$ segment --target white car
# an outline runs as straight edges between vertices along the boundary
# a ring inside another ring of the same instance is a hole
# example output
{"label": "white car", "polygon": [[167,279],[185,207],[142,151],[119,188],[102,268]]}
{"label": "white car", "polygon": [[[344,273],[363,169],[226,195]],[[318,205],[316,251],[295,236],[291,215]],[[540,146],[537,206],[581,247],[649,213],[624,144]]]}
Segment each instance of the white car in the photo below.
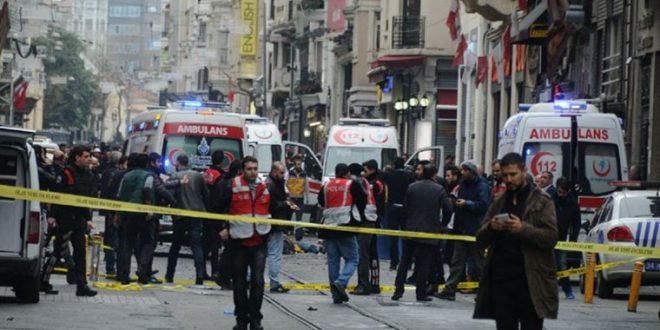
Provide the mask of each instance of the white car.
{"label": "white car", "polygon": [[[660,199],[658,189],[651,190],[627,190],[614,192],[595,213],[584,241],[591,243],[598,243],[625,246],[632,246],[656,248],[660,245]],[[622,265],[597,272],[595,286],[597,295],[602,298],[612,297],[614,287],[624,287],[630,285],[634,261]],[[642,280],[642,285],[660,285],[660,259],[645,259]],[[597,254],[597,264],[629,260],[634,258],[630,256],[607,254]],[[586,253],[583,253],[583,260],[587,260]]]}

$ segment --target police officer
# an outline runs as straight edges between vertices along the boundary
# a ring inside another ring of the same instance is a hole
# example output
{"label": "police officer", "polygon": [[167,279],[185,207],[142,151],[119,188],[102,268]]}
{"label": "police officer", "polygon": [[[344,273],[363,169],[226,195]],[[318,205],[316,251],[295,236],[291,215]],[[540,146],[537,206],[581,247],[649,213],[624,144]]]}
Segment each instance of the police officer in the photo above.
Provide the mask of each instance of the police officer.
{"label": "police officer", "polygon": [[[124,284],[129,284],[130,264],[130,259],[132,252],[136,247],[139,234],[138,261],[138,282],[142,284],[148,284],[151,276],[151,263],[153,255],[153,246],[155,238],[155,222],[152,214],[136,213],[124,213],[120,227],[120,235],[121,235],[117,278]],[[151,205],[155,202],[154,183],[154,177],[146,170],[150,158],[145,154],[131,154],[130,158],[135,159],[131,162],[136,166],[125,174],[120,184],[118,195],[120,201]]]}
{"label": "police officer", "polygon": [[[87,285],[85,263],[86,250],[85,243],[85,235],[93,228],[91,210],[86,208],[58,205],[53,205],[52,213],[59,227],[56,241],[55,254],[61,256],[70,241],[73,248],[74,268],[69,270],[77,286],[76,296],[94,296],[98,293]],[[92,198],[97,190],[94,174],[89,170],[90,156],[90,150],[87,146],[77,145],[71,149],[69,156],[69,163],[57,178],[57,190],[62,193],[72,194]]]}
{"label": "police officer", "polygon": [[[354,178],[361,186],[366,196],[366,200],[361,227],[366,228],[375,228],[379,227],[379,219],[384,215],[385,205],[385,186],[378,176],[378,165],[377,161],[372,159],[366,162],[362,166],[362,176],[358,175]],[[356,295],[368,295],[372,293],[380,294],[379,275],[379,263],[376,242],[376,236],[372,234],[361,234],[358,236],[359,252],[358,279],[358,286],[350,293]],[[357,207],[352,210],[357,212]]]}
{"label": "police officer", "polygon": [[[267,252],[267,246],[268,236],[271,230],[270,224],[256,224],[238,221],[230,221],[228,227],[223,223],[224,228],[220,231],[220,236],[225,241],[230,238],[233,261],[232,267],[233,293],[237,323],[234,329],[238,330],[247,329],[248,323],[251,329],[257,330],[262,329],[261,322],[263,318],[261,311],[264,289],[264,275]],[[258,178],[258,162],[256,158],[247,155],[242,162],[243,174],[233,179],[222,194],[221,204],[222,208],[230,210],[228,214],[261,218],[270,218],[271,197],[266,183]],[[250,285],[246,282],[248,267],[250,271]]]}
{"label": "police officer", "polygon": [[[323,214],[323,224],[334,226],[359,226],[361,218],[354,215],[351,209],[355,207],[363,211],[366,204],[366,197],[360,183],[349,179],[349,167],[343,163],[338,163],[335,168],[335,178],[328,181],[321,190],[318,197],[319,205],[324,206]],[[346,287],[358,265],[358,245],[355,234],[351,232],[328,230],[319,230],[319,238],[325,239],[329,279],[333,303],[338,304],[349,301],[349,297],[346,293]],[[340,271],[341,259],[344,259],[344,268]]]}

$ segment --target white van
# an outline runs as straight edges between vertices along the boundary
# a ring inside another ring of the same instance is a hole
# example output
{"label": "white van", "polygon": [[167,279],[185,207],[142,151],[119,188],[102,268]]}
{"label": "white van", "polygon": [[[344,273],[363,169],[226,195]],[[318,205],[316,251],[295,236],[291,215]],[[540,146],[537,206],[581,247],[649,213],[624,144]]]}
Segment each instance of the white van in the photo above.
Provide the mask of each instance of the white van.
{"label": "white van", "polygon": [[342,163],[348,164],[355,163],[361,164],[370,159],[375,159],[381,168],[385,165],[392,163],[399,156],[398,139],[396,128],[389,125],[389,121],[382,119],[364,119],[342,118],[337,125],[333,125],[330,130],[324,156],[323,183],[335,176],[334,172],[337,164]]}
{"label": "white van", "polygon": [[[569,177],[569,171],[573,171],[575,182],[581,191],[578,195],[580,206],[583,212],[590,212],[601,206],[607,196],[617,188],[607,184],[611,181],[628,180],[628,171],[623,134],[619,119],[613,114],[602,113],[593,105],[578,101],[562,101],[552,103],[542,103],[531,105],[528,111],[519,113],[508,119],[499,135],[498,159],[510,152],[516,152],[523,155],[531,175],[535,176],[545,171],[552,172],[555,180],[562,176]],[[577,137],[576,156],[572,164],[570,163],[572,126],[577,128]]]}
{"label": "white van", "polygon": [[[42,216],[39,202],[0,198],[0,264],[0,286],[13,286],[17,298],[20,302],[35,303],[39,302],[39,292],[42,257],[42,234],[45,230],[46,222]],[[5,127],[0,127],[0,184],[35,189],[39,189],[38,169],[35,154],[30,142],[34,135],[34,131]]]}
{"label": "white van", "polygon": [[281,134],[277,126],[266,118],[253,115],[240,115],[245,121],[245,125],[247,130],[248,150],[247,154],[251,154],[259,160],[259,173],[262,178],[268,177],[273,161],[282,161],[286,166],[288,171],[291,167],[291,158],[287,155],[301,155],[303,158],[303,168],[308,174],[307,186],[305,188],[305,204],[307,209],[313,208],[316,205],[321,186],[322,174],[322,166],[319,160],[308,146],[300,143],[289,141],[282,141]]}

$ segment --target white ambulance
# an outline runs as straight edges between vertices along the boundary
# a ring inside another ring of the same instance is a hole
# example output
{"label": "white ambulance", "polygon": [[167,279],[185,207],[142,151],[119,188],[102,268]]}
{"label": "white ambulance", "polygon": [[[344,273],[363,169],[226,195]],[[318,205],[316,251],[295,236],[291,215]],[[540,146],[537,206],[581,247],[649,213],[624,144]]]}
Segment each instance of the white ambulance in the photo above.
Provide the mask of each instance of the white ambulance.
{"label": "white ambulance", "polygon": [[282,161],[289,171],[292,166],[292,160],[290,156],[299,155],[303,156],[303,168],[308,175],[308,179],[305,189],[305,204],[308,208],[312,208],[316,205],[321,186],[322,172],[322,165],[311,149],[306,145],[299,143],[288,141],[282,141],[281,134],[276,125],[266,118],[253,115],[239,115],[244,119],[247,132],[248,149],[247,153],[257,158],[259,162],[259,175],[264,178],[268,176],[271,166],[274,161]]}
{"label": "white ambulance", "polygon": [[364,119],[342,118],[337,125],[333,125],[330,130],[324,156],[323,183],[335,176],[335,168],[337,164],[342,163],[348,164],[355,163],[361,164],[370,159],[375,159],[381,168],[385,165],[393,163],[395,159],[399,156],[398,139],[396,128],[389,125],[389,121],[384,119]]}
{"label": "white ambulance", "polygon": [[[583,212],[590,212],[601,206],[605,198],[616,188],[608,185],[609,181],[628,180],[628,169],[624,144],[624,138],[619,119],[613,114],[600,113],[595,106],[582,101],[567,101],[561,100],[554,103],[542,103],[531,105],[527,111],[518,113],[508,119],[499,135],[498,159],[510,152],[520,153],[524,157],[530,174],[536,176],[545,171],[553,173],[555,181],[561,176],[569,177],[569,172],[573,171],[574,182],[580,189],[578,196],[580,206]],[[575,157],[571,165],[572,126],[577,132],[573,140],[578,142],[575,148]]]}
{"label": "white ambulance", "polygon": [[162,155],[163,166],[166,173],[171,173],[175,171],[174,165],[177,157],[181,154],[185,154],[189,157],[190,165],[194,170],[203,170],[211,165],[211,156],[214,151],[219,149],[224,151],[225,157],[222,167],[226,169],[233,160],[241,159],[245,154],[247,147],[246,132],[243,119],[230,113],[226,113],[226,104],[191,101],[179,102],[175,108],[167,109],[158,108],[138,114],[132,120],[125,150],[127,154],[135,152],[145,153],[156,152]]}

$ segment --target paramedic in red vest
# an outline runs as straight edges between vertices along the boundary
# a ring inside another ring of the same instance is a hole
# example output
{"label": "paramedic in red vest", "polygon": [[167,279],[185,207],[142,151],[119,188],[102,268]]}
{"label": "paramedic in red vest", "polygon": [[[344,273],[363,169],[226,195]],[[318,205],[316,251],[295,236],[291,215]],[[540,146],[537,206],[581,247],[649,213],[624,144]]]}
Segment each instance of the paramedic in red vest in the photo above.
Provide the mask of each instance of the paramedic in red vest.
{"label": "paramedic in red vest", "polygon": [[[323,208],[323,224],[333,226],[358,226],[362,218],[353,216],[351,209],[356,206],[362,213],[366,204],[366,196],[359,183],[349,179],[349,167],[343,163],[338,163],[335,168],[335,178],[328,181],[319,192],[318,201]],[[340,304],[349,300],[345,289],[358,265],[358,246],[355,233],[351,232],[331,230],[319,230],[319,238],[325,239],[328,267],[328,271],[332,297],[335,304]],[[344,258],[344,267],[340,273],[341,258]]]}
{"label": "paramedic in red vest", "polygon": [[[229,221],[228,224],[223,222],[224,228],[220,233],[221,238],[225,240],[230,239],[229,243],[233,254],[232,267],[233,295],[237,324],[234,328],[235,330],[248,329],[248,324],[251,329],[263,329],[261,322],[263,317],[261,311],[264,289],[264,273],[267,254],[267,246],[268,236],[271,230],[270,224],[259,224],[237,221]],[[228,210],[230,215],[264,218],[270,218],[269,210],[271,201],[270,195],[266,183],[258,178],[258,162],[256,158],[249,156],[242,159],[243,175],[235,177],[222,194],[221,203]],[[246,279],[249,267],[250,271],[250,282],[249,287]]]}
{"label": "paramedic in red vest", "polygon": [[[366,228],[379,228],[381,219],[384,214],[385,206],[385,186],[379,177],[378,168],[378,164],[376,160],[372,159],[363,164],[361,170],[361,175],[356,175],[356,180],[359,180],[362,188],[366,196],[366,205],[363,214],[364,221],[361,222],[361,227]],[[373,234],[358,234],[359,255],[358,276],[358,284],[356,288],[349,293],[356,295],[380,294],[379,275],[379,264],[376,241],[376,236]],[[353,174],[352,168],[348,170]],[[353,211],[357,211],[354,207]]]}

